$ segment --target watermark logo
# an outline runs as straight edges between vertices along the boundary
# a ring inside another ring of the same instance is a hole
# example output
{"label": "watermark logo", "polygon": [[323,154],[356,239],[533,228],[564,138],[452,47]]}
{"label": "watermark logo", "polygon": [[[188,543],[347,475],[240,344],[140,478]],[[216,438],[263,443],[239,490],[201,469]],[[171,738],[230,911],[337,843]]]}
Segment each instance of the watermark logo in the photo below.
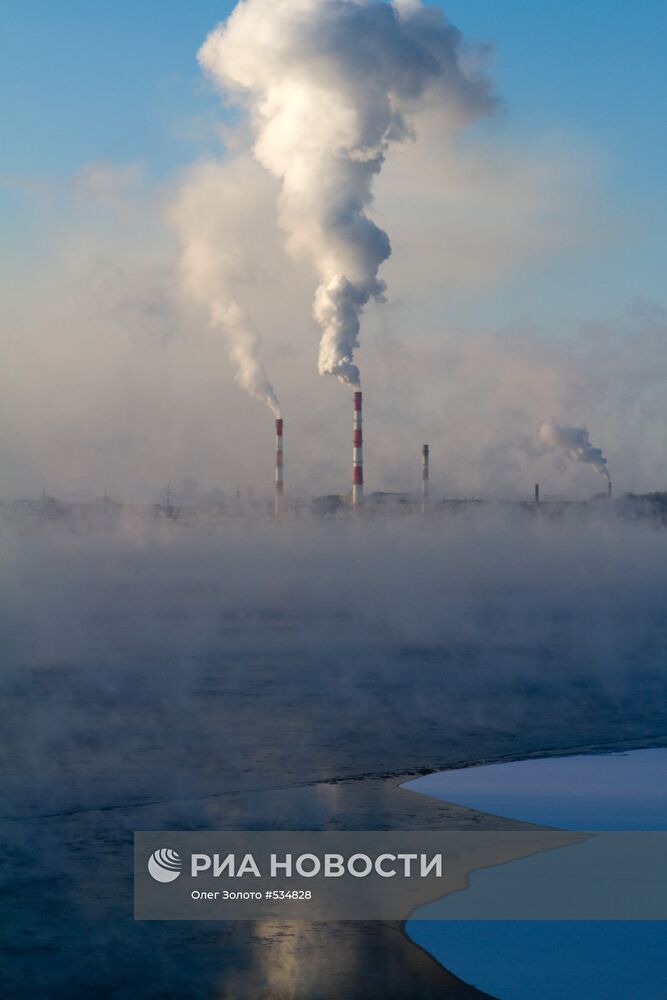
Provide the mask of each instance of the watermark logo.
{"label": "watermark logo", "polygon": [[178,878],[181,873],[182,863],[180,856],[176,851],[168,849],[159,849],[150,856],[147,867],[150,874],[154,880],[163,883],[171,882]]}

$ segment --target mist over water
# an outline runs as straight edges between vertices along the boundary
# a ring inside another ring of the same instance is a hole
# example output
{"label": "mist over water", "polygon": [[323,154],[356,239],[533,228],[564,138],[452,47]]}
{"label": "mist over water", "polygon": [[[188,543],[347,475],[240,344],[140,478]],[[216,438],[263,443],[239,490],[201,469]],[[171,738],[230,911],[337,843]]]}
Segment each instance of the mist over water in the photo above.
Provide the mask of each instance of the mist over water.
{"label": "mist over water", "polygon": [[[15,731],[11,712],[8,722],[14,774],[28,798],[32,782],[42,788],[61,751],[66,757],[93,726],[90,702],[76,698],[79,688],[117,707],[101,723],[117,723],[133,743],[145,739],[164,711],[178,731],[193,727],[204,764],[208,722],[195,714],[207,688],[221,696],[221,713],[256,686],[245,735],[213,731],[215,740],[247,742],[254,749],[245,767],[263,781],[274,766],[264,760],[262,726],[289,703],[298,704],[298,733],[270,751],[283,757],[281,776],[299,780],[427,766],[452,750],[451,705],[462,700],[457,729],[468,723],[512,732],[522,719],[529,688],[545,713],[553,706],[538,701],[545,692],[607,705],[627,698],[650,706],[666,662],[663,599],[667,577],[667,532],[651,523],[628,523],[602,510],[552,521],[490,505],[445,517],[272,521],[228,519],[218,525],[198,526],[133,518],[93,531],[65,525],[44,525],[29,531],[2,525],[1,627],[6,652],[3,683],[8,694],[28,686],[27,713],[36,712],[27,754],[25,718]],[[192,759],[186,754],[158,780],[193,782]],[[354,742],[325,750],[319,715],[333,732],[344,727]],[[117,762],[118,741],[106,746],[95,731],[95,753]],[[434,734],[428,760],[419,759],[426,722]],[[67,802],[69,782],[60,779],[47,793]],[[400,720],[400,746],[387,747],[386,733]],[[115,764],[111,784],[121,790],[129,778]],[[461,757],[477,758],[475,743],[467,741]],[[39,688],[55,689],[56,695],[40,703]],[[373,745],[372,733],[382,734],[381,749]]]}
{"label": "mist over water", "polygon": [[[75,523],[0,524],[3,559],[0,581],[3,617],[31,637],[20,658],[27,664],[44,666],[86,652],[101,623],[125,620],[127,641],[147,641],[174,655],[183,643],[192,651],[206,646],[214,632],[233,619],[240,625],[269,618],[318,642],[333,627],[341,644],[388,647],[403,643],[443,644],[470,639],[493,645],[512,634],[528,644],[555,637],[551,630],[587,621],[589,642],[598,643],[611,636],[611,621],[620,611],[658,610],[664,581],[667,532],[653,521],[628,523],[604,508],[572,508],[555,521],[522,509],[490,504],[431,516],[341,516],[334,521],[303,515],[279,522],[260,518],[224,518],[217,524],[178,523],[130,513],[97,528]],[[168,639],[157,621],[178,611],[178,620],[167,617]]]}
{"label": "mist over water", "polygon": [[[135,829],[383,829],[471,824],[462,811],[397,789],[403,776],[427,769],[579,748],[635,745],[667,740],[664,597],[667,572],[667,533],[649,522],[629,523],[599,509],[554,520],[490,506],[441,517],[298,519],[277,522],[228,518],[209,526],[127,517],[104,529],[62,524],[1,525],[0,632],[5,652],[1,685],[3,870],[15,905],[0,944],[14,955],[9,995],[27,996],[26,983],[58,997],[93,989],[118,997],[165,995],[235,997],[251,986],[255,995],[283,996],[285,968],[299,968],[292,995],[311,995],[330,967],[328,948],[339,947],[347,963],[338,986],[397,963],[410,978],[418,974],[396,930],[313,928],[142,926],[131,921],[131,837]],[[393,960],[384,966],[372,955],[385,955],[389,935]],[[299,948],[307,946],[313,962],[297,962]]]}

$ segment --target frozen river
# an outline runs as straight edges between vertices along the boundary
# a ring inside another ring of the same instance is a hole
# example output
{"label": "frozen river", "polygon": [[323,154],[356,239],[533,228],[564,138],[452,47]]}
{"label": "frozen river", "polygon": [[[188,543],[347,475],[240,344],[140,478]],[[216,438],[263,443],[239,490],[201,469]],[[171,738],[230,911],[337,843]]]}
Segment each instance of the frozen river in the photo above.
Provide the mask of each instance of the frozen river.
{"label": "frozen river", "polygon": [[[407,925],[410,936],[462,979],[504,1000],[606,1000],[659,1000],[667,995],[667,925],[661,922],[603,921],[480,921],[433,920],[436,911],[454,913],[436,905],[421,909]],[[545,826],[579,830],[667,830],[667,749],[646,749],[623,754],[590,755],[522,761],[431,774],[406,784],[405,788],[477,810]],[[483,910],[484,893],[494,890],[493,880],[527,877],[540,879],[538,892],[549,893],[550,887],[534,858],[507,866],[501,874],[497,868],[476,873],[470,892],[476,894]],[[456,906],[455,896],[444,902]]]}

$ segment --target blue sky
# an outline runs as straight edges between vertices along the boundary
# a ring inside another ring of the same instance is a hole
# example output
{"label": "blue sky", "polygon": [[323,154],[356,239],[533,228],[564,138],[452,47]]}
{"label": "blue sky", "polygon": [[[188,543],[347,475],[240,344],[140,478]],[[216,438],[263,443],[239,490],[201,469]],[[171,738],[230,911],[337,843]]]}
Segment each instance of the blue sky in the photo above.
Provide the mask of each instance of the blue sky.
{"label": "blue sky", "polygon": [[[114,0],[114,4],[87,0],[65,0],[61,5],[45,0],[4,0],[0,12],[3,57],[0,64],[2,94],[2,170],[9,172],[54,172],[74,170],[82,161],[98,158],[144,158],[157,170],[168,168],[175,159],[192,155],[177,140],[184,119],[203,113],[214,104],[196,69],[195,52],[209,29],[228,14],[234,4],[207,0]],[[663,121],[667,106],[667,61],[664,57],[664,41],[667,30],[667,4],[663,0],[613,1],[541,0],[540,4],[514,0],[451,0],[441,5],[452,21],[470,38],[492,43],[496,53],[494,76],[513,123],[524,129],[565,128],[581,131],[605,148],[614,160],[620,180],[657,186],[667,173],[667,140]]]}
{"label": "blue sky", "polygon": [[[608,206],[616,237],[585,260],[575,254],[546,264],[538,295],[560,303],[560,314],[570,320],[617,311],[634,298],[659,299],[665,267],[664,237],[667,197],[667,61],[664,57],[664,39],[667,35],[667,4],[662,0],[586,0],[542,0],[538,4],[515,0],[449,0],[442,8],[468,38],[491,43],[495,51],[493,75],[504,109],[490,128],[509,142],[563,136],[589,154],[597,164],[599,189]],[[0,12],[3,57],[0,62],[1,112],[0,176],[56,179],[70,176],[88,161],[143,162],[150,177],[160,181],[213,145],[211,123],[220,105],[200,76],[194,54],[208,30],[228,13],[233,4],[199,0],[116,0],[113,4],[87,0],[4,0]],[[528,314],[539,311],[534,284],[521,295],[515,281],[496,291],[488,307],[502,321],[513,320],[511,303],[522,297]],[[6,234],[19,235],[25,221],[24,202],[13,186],[0,200]],[[563,285],[571,290],[569,308]]]}

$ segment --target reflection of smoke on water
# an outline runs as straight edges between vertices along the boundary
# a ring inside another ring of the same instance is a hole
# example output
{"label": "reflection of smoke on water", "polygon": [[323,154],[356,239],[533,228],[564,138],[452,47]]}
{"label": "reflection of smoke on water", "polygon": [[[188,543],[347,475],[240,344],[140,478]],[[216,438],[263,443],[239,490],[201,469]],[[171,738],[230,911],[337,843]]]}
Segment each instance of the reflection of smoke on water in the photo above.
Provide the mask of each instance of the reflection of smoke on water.
{"label": "reflection of smoke on water", "polygon": [[[424,827],[464,821],[465,815],[441,804],[416,803],[390,781],[330,780],[386,774],[574,747],[664,740],[665,634],[661,603],[665,587],[667,534],[646,526],[601,520],[551,523],[477,511],[433,526],[421,522],[294,524],[180,530],[169,524],[126,527],[113,536],[45,527],[27,537],[3,532],[0,623],[6,664],[2,683],[4,866],[14,921],[3,930],[13,951],[15,994],[140,996],[233,996],[244,976],[272,975],[276,991],[292,979],[277,967],[288,960],[329,976],[331,930],[298,933],[203,925],[146,925],[131,923],[130,843],[133,829],[326,827],[355,829]],[[380,933],[358,929],[345,942],[334,977],[357,975],[353,952],[363,967]],[[413,971],[409,947],[395,961]]]}

